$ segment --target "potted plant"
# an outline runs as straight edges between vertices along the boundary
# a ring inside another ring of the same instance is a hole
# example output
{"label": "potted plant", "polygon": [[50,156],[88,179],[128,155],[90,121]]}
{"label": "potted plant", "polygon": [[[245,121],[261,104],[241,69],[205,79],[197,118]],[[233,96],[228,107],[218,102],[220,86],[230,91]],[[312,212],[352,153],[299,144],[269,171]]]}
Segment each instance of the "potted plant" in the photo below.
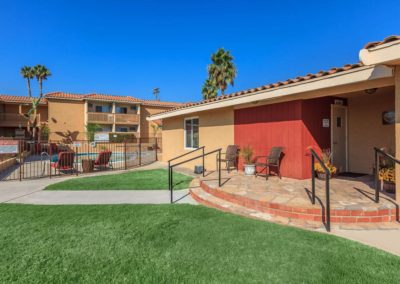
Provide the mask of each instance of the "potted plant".
{"label": "potted plant", "polygon": [[[331,159],[332,155],[330,149],[323,149],[321,158],[324,164],[328,169],[330,173],[330,177],[332,177],[336,174],[337,170],[337,168],[333,165],[331,163]],[[326,173],[324,169],[320,163],[319,162],[315,162],[314,167],[314,169],[319,179],[325,179],[326,177]]]}
{"label": "potted plant", "polygon": [[253,162],[253,150],[250,146],[246,146],[241,149],[240,153],[244,161],[244,165],[245,175],[254,175],[255,173],[255,165]]}
{"label": "potted plant", "polygon": [[[381,182],[381,190],[390,193],[395,193],[395,165],[394,161],[391,160],[385,157],[381,156],[379,160],[379,170],[380,168],[378,175],[379,179]],[[394,156],[393,150],[392,152],[391,149],[384,148],[380,149],[385,152],[392,156]]]}
{"label": "potted plant", "polygon": [[381,182],[381,189],[386,192],[391,193],[395,193],[395,168],[393,167],[387,167],[385,168],[381,168],[379,171],[379,179]]}

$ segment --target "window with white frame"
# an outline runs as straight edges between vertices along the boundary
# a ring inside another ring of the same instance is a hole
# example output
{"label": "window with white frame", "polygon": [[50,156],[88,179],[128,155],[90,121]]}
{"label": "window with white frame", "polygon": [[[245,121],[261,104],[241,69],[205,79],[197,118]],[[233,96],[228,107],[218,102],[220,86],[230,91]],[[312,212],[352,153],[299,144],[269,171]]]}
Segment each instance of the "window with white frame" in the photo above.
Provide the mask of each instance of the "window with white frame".
{"label": "window with white frame", "polygon": [[184,121],[184,126],[185,144],[185,148],[198,148],[199,146],[199,119],[197,118],[186,118]]}

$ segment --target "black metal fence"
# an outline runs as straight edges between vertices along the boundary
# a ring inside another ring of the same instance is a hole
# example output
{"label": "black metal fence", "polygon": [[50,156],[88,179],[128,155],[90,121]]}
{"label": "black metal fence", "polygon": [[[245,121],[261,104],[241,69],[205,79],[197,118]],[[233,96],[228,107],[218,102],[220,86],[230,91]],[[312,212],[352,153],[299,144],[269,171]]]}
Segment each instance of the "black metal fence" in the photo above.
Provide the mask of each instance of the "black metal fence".
{"label": "black metal fence", "polygon": [[40,178],[50,178],[55,176],[88,174],[103,171],[107,171],[124,170],[148,164],[157,161],[161,143],[160,138],[135,138],[135,141],[112,142],[106,141],[53,141],[39,142],[23,140],[0,140],[0,181],[15,180],[22,180]]}

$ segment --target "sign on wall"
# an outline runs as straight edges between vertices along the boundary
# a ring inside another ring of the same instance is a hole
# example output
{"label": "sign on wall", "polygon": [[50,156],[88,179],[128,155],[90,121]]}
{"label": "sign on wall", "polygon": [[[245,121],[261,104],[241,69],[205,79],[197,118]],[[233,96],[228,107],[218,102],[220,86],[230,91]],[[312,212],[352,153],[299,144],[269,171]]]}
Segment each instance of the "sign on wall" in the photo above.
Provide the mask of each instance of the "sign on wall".
{"label": "sign on wall", "polygon": [[0,140],[0,154],[19,154],[18,141]]}
{"label": "sign on wall", "polygon": [[395,112],[393,111],[384,111],[382,114],[382,123],[385,125],[390,125],[395,123]]}
{"label": "sign on wall", "polygon": [[107,133],[96,133],[94,137],[94,140],[97,141],[109,141],[109,134]]}
{"label": "sign on wall", "polygon": [[328,119],[323,119],[322,122],[324,128],[329,128],[330,126],[330,120]]}

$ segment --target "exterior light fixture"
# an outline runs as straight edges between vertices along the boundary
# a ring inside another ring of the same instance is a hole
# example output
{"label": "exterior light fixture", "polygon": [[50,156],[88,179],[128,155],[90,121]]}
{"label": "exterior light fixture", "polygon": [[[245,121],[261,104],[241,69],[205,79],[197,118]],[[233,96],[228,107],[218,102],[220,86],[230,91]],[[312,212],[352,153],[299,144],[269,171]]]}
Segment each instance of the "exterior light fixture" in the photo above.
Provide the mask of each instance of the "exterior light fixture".
{"label": "exterior light fixture", "polygon": [[370,95],[375,93],[377,90],[377,88],[370,88],[372,89],[368,89],[364,90],[365,93]]}

